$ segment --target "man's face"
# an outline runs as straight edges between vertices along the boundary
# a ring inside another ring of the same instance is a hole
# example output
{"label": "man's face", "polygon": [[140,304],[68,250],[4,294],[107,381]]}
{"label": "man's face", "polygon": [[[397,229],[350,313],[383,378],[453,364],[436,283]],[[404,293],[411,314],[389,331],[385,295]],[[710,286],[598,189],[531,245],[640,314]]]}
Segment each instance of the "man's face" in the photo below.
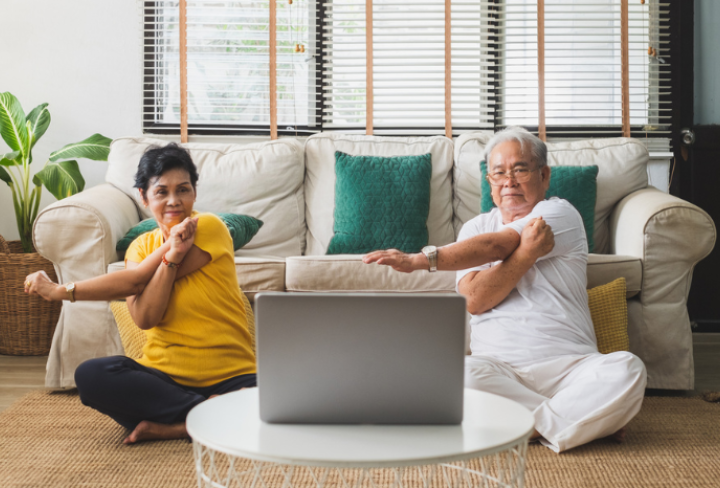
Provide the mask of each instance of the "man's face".
{"label": "man's face", "polygon": [[521,145],[516,141],[506,141],[496,146],[491,153],[488,168],[489,174],[498,173],[509,174],[519,170],[529,171],[530,179],[523,183],[518,183],[515,178],[505,178],[501,184],[492,184],[492,197],[495,204],[503,213],[511,213],[516,219],[529,214],[536,204],[544,199],[550,180],[550,169],[547,165],[538,169],[536,163],[523,154]]}

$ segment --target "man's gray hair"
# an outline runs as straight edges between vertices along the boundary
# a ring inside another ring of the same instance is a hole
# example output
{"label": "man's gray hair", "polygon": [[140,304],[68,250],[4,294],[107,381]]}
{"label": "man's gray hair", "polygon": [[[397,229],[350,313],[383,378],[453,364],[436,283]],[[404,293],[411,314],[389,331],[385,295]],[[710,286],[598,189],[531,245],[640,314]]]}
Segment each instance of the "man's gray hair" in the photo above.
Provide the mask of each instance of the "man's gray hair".
{"label": "man's gray hair", "polygon": [[494,148],[499,144],[509,141],[515,141],[519,143],[524,155],[528,156],[536,163],[539,168],[547,165],[547,147],[545,143],[522,127],[510,126],[501,131],[497,132],[486,145],[484,155],[486,163],[489,168],[490,160],[490,156]]}

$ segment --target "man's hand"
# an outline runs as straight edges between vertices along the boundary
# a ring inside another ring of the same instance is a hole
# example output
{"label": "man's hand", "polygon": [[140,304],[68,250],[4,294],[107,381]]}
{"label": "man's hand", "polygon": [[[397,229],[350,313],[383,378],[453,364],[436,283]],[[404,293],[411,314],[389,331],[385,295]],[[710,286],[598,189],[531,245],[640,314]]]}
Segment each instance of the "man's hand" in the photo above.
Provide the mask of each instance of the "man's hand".
{"label": "man's hand", "polygon": [[363,257],[363,262],[369,264],[374,262],[378,264],[390,266],[397,271],[409,273],[415,270],[429,269],[429,264],[427,259],[423,253],[407,254],[395,249],[376,251],[369,253]]}
{"label": "man's hand", "polygon": [[540,216],[536,219],[532,219],[525,227],[521,235],[521,242],[516,251],[534,263],[538,259],[552,251],[555,244],[554,235],[550,226]]}
{"label": "man's hand", "polygon": [[177,263],[181,262],[193,246],[195,234],[197,228],[198,218],[192,218],[188,217],[182,222],[172,227],[170,233],[168,240],[172,248],[168,252],[166,258],[169,262]]}

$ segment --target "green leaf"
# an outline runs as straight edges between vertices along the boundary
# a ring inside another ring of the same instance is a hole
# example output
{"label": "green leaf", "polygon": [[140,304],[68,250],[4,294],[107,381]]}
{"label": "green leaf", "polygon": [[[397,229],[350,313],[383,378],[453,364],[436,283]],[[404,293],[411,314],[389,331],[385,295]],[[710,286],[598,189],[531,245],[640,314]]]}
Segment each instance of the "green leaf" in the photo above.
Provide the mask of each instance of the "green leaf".
{"label": "green leaf", "polygon": [[46,131],[50,123],[51,119],[50,113],[47,108],[48,104],[47,103],[43,103],[32,110],[27,116],[27,120],[30,124],[30,132],[33,136],[29,146],[30,150]]}
{"label": "green leaf", "polygon": [[8,92],[0,93],[0,135],[9,147],[15,151],[20,151],[24,158],[28,140],[25,115],[19,102],[15,96]]}
{"label": "green leaf", "polygon": [[73,157],[78,158],[85,158],[98,161],[107,161],[110,149],[110,144],[113,140],[99,134],[95,134],[80,142],[69,144],[57,151],[53,152],[50,156],[50,161],[55,161],[62,159]]}
{"label": "green leaf", "polygon": [[41,182],[58,200],[76,194],[84,189],[85,182],[82,176],[77,162],[73,160],[69,160],[47,165],[41,171],[37,173],[33,179],[33,183],[37,185]]}
{"label": "green leaf", "polygon": [[17,160],[20,155],[20,151],[15,151],[13,152],[7,153],[3,155],[0,155],[0,165],[8,167],[14,166],[20,164]]}
{"label": "green leaf", "polygon": [[8,184],[8,186],[12,186],[12,181],[11,177],[7,171],[1,166],[0,167],[0,179]]}

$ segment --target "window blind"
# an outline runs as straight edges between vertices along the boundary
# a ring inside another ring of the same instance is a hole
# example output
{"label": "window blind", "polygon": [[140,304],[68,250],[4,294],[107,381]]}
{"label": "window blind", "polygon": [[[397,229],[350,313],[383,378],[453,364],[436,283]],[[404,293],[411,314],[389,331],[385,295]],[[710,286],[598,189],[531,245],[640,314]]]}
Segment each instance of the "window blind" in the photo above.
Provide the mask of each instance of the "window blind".
{"label": "window blind", "polygon": [[[420,0],[410,3],[399,0],[372,0],[372,49],[373,125],[375,133],[412,132],[443,134],[445,130],[445,0]],[[323,128],[364,130],[367,107],[366,79],[366,2],[361,0],[327,0],[323,27]],[[493,128],[492,80],[495,55],[489,44],[491,39],[489,9],[492,2],[452,0],[451,5],[451,56],[452,128]]]}
{"label": "window blind", "polygon": [[[622,136],[623,118],[622,35],[621,0],[450,0],[450,80],[446,79],[446,0],[276,0],[277,127],[282,134],[331,130],[363,133],[369,126],[377,134],[446,134],[448,101],[452,134],[478,129],[495,130],[508,125],[520,125],[538,131],[542,106],[548,139]],[[270,133],[270,0],[187,0],[187,54],[188,116],[191,134]],[[668,4],[652,0],[628,0],[628,40],[627,87],[631,135],[646,140],[670,137],[670,74]],[[178,133],[180,114],[178,0],[142,1],[144,31],[144,129],[149,132]],[[367,15],[372,18],[371,34],[368,39]],[[373,99],[368,107],[368,77]],[[538,66],[540,48],[545,62]]]}
{"label": "window blind", "polygon": [[[548,137],[575,137],[587,135],[613,137],[622,134],[621,0],[544,0],[544,50],[545,120]],[[633,0],[628,5],[629,101],[631,134],[635,137],[669,136],[670,121],[669,83],[668,4],[652,1],[642,2]],[[500,65],[499,126],[518,125],[538,127],[538,81],[537,0],[505,0],[500,4],[499,29],[501,60]]]}
{"label": "window blind", "polygon": [[[268,0],[187,0],[187,63],[188,123],[193,133],[244,132],[270,129],[270,4]],[[277,123],[279,128],[290,131],[315,126],[315,65],[313,56],[315,23],[314,4],[308,1],[276,2],[277,12],[277,57]],[[180,122],[179,4],[177,0],[162,0],[153,2],[143,1],[144,65],[144,126],[159,132],[177,132]]]}

